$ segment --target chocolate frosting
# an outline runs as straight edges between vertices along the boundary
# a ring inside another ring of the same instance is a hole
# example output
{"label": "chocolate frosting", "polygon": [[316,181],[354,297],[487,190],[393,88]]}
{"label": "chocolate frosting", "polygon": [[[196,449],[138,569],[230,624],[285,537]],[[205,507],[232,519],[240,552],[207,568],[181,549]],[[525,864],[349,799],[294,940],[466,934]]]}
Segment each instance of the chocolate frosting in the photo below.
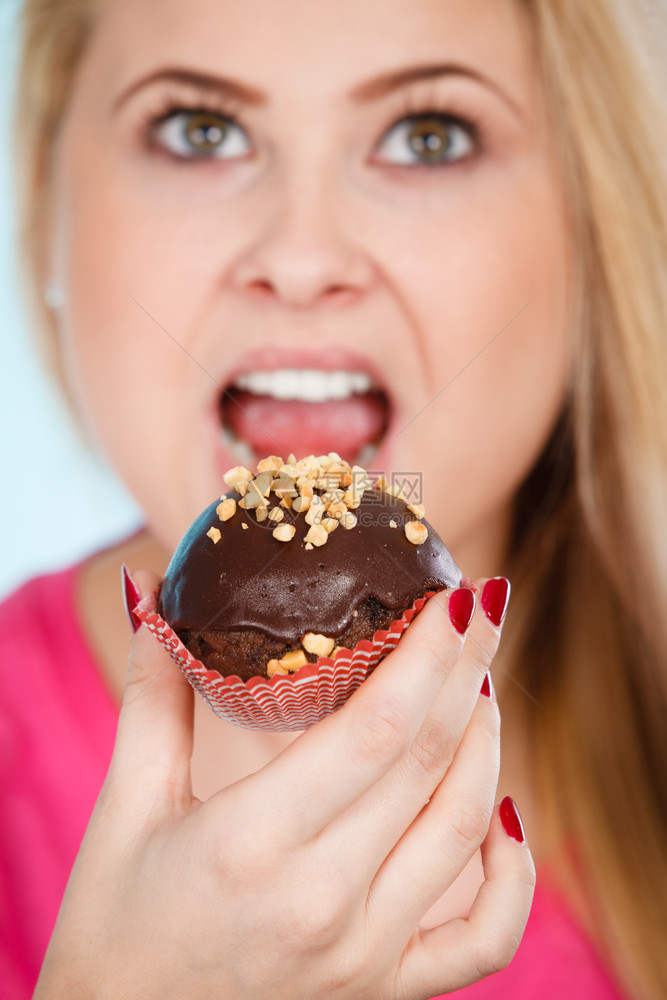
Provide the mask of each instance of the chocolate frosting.
{"label": "chocolate frosting", "polygon": [[[414,519],[402,501],[378,490],[367,490],[357,510],[358,525],[348,530],[340,524],[324,545],[306,552],[303,539],[309,527],[303,515],[284,509],[284,523],[293,523],[297,534],[288,542],[279,541],[271,535],[275,524],[268,519],[258,524],[254,511],[238,509],[231,519],[222,523],[216,513],[219,497],[198,517],[181,540],[168,566],[159,597],[159,611],[172,628],[197,630],[254,628],[285,642],[298,643],[307,630],[335,637],[349,626],[355,609],[371,594],[386,608],[395,609],[398,615],[427,590],[460,586],[461,572],[439,536],[425,520],[429,536],[422,545],[413,545],[404,534],[403,523]],[[222,532],[217,545],[206,533],[213,525]],[[233,489],[226,496],[241,499]],[[392,519],[398,527],[389,527]]]}

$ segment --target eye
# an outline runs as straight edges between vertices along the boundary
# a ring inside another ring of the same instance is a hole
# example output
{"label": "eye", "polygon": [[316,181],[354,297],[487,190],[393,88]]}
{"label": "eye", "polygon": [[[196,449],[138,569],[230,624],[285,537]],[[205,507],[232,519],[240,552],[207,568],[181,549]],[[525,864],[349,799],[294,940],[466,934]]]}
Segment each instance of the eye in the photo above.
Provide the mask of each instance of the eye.
{"label": "eye", "polygon": [[442,164],[455,162],[464,158],[474,151],[476,144],[473,135],[473,127],[465,125],[458,120],[442,114],[434,113],[404,118],[389,129],[382,138],[376,150],[376,156],[382,160],[393,164],[406,165]]}
{"label": "eye", "polygon": [[243,128],[232,119],[211,111],[176,109],[152,127],[152,139],[177,157],[192,159],[228,159],[246,156],[251,150],[251,144]]}

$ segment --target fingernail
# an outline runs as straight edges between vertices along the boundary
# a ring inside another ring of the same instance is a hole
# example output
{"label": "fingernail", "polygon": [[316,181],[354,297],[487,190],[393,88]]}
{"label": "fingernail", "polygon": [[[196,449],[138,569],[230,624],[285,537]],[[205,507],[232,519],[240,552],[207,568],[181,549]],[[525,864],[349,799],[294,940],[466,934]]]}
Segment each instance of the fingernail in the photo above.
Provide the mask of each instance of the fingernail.
{"label": "fingernail", "polygon": [[137,631],[141,625],[141,620],[134,613],[132,609],[137,605],[141,598],[140,594],[130,575],[129,571],[125,563],[123,563],[121,569],[123,601],[126,613],[132,629],[133,633]]}
{"label": "fingernail", "polygon": [[525,834],[521,818],[514,800],[509,795],[502,800],[499,809],[499,813],[502,825],[507,835],[511,837],[520,843],[525,843]]}
{"label": "fingernail", "polygon": [[503,577],[497,577],[487,581],[483,588],[481,600],[482,607],[486,615],[495,626],[499,627],[503,622],[509,598],[510,590],[510,585],[508,580]]}
{"label": "fingernail", "polygon": [[449,615],[451,623],[460,634],[464,634],[469,626],[473,616],[475,605],[475,597],[472,591],[466,588],[461,588],[456,590],[450,595],[449,604]]}
{"label": "fingernail", "polygon": [[485,696],[491,698],[493,697],[494,691],[493,684],[490,671],[487,671],[483,680],[480,693]]}

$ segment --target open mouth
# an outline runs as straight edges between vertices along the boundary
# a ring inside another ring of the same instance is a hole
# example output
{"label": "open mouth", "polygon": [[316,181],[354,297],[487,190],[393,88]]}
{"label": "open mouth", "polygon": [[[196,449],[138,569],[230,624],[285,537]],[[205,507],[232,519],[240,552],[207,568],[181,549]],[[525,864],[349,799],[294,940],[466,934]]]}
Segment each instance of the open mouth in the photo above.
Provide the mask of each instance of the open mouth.
{"label": "open mouth", "polygon": [[317,368],[278,368],[269,370],[255,369],[241,372],[226,386],[220,398],[219,407],[225,444],[243,464],[253,464],[259,457],[273,453],[283,456],[293,453],[298,456],[336,452],[351,462],[368,465],[379,447],[389,425],[390,407],[387,393],[363,370],[325,370]]}

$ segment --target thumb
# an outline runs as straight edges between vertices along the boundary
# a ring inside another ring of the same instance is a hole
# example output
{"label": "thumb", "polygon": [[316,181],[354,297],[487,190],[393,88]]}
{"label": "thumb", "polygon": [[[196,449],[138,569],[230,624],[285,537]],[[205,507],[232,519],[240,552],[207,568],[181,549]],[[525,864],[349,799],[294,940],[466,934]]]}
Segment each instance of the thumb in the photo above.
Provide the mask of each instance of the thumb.
{"label": "thumb", "polygon": [[[147,804],[166,797],[171,802],[191,799],[190,769],[193,735],[193,691],[184,675],[146,626],[142,625],[135,631],[130,642],[127,676],[114,751],[109,774],[110,779],[135,788]],[[139,600],[157,591],[159,579],[155,574],[141,571],[131,575],[123,566],[123,593],[129,613]]]}

